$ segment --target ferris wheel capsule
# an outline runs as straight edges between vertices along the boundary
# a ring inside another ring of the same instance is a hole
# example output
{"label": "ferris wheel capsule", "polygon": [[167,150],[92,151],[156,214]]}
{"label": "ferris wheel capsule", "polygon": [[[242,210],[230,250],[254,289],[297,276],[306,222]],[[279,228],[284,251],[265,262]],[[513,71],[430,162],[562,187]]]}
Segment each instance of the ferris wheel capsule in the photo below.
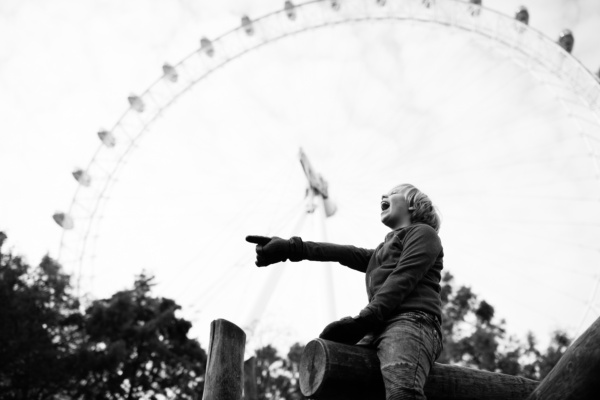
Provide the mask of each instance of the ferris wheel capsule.
{"label": "ferris wheel capsule", "polygon": [[328,198],[324,198],[323,203],[324,207],[325,215],[328,218],[332,216],[336,213],[337,209],[337,205],[332,201]]}
{"label": "ferris wheel capsule", "polygon": [[529,19],[529,14],[528,9],[524,6],[520,6],[517,10],[515,14],[515,19],[518,21],[524,23],[522,24],[528,25]]}
{"label": "ferris wheel capsule", "polygon": [[65,230],[69,230],[74,228],[74,224],[73,220],[71,216],[65,213],[61,212],[56,212],[53,216],[54,221]]}
{"label": "ferris wheel capsule", "polygon": [[560,34],[558,39],[558,43],[563,49],[569,53],[571,53],[572,50],[574,45],[574,37],[572,33],[569,29],[564,29]]}
{"label": "ferris wheel capsule", "polygon": [[76,170],[72,172],[73,177],[83,186],[88,187],[91,185],[91,176],[85,171],[81,169],[76,169]]}
{"label": "ferris wheel capsule", "polygon": [[112,133],[113,132],[111,132],[104,130],[98,131],[98,135],[103,144],[107,147],[110,148],[114,147],[116,144],[116,139]]}
{"label": "ferris wheel capsule", "polygon": [[289,20],[294,20],[296,19],[296,13],[294,4],[289,0],[286,0],[284,4],[284,10]]}
{"label": "ferris wheel capsule", "polygon": [[254,28],[251,19],[247,16],[243,16],[241,20],[242,27],[243,27],[246,33],[246,34],[250,36],[254,34]]}
{"label": "ferris wheel capsule", "polygon": [[210,57],[214,56],[214,48],[212,42],[208,39],[204,37],[200,39],[201,48],[199,49]]}
{"label": "ferris wheel capsule", "polygon": [[469,10],[472,16],[476,16],[480,15],[481,10],[482,0],[469,0],[469,3],[471,3],[469,7]]}
{"label": "ferris wheel capsule", "polygon": [[130,95],[128,98],[129,103],[132,109],[136,111],[141,113],[145,110],[145,106],[144,103],[140,97],[135,95]]}
{"label": "ferris wheel capsule", "polygon": [[178,74],[175,68],[169,64],[165,63],[162,68],[163,70],[164,77],[168,79],[169,81],[173,82],[177,82],[178,78]]}

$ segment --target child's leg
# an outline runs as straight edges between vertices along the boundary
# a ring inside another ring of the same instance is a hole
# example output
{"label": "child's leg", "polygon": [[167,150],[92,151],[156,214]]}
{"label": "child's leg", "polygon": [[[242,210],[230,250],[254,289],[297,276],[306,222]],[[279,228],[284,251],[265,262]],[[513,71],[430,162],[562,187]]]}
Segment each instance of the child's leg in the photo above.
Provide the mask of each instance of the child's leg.
{"label": "child's leg", "polygon": [[392,319],[377,339],[377,352],[380,362],[386,393],[386,400],[415,399],[426,399],[423,390],[426,379],[435,360],[439,355],[442,348],[440,335],[435,326],[440,324],[432,317],[422,312],[406,312]]}

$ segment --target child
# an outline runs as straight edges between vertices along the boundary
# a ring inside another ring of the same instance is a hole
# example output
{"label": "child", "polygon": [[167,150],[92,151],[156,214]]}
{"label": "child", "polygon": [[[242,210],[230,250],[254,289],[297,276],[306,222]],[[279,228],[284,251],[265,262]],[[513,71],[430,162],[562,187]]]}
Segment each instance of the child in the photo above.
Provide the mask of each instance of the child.
{"label": "child", "polygon": [[297,236],[286,240],[277,237],[247,236],[246,241],[256,244],[256,265],[260,267],[288,260],[334,261],[351,268],[365,273],[369,304],[354,317],[347,317],[327,325],[319,337],[329,340],[352,345],[357,344],[376,348],[384,381],[387,399],[425,399],[423,388],[430,369],[442,350],[440,282],[443,265],[443,251],[438,234],[440,219],[429,198],[417,188],[409,184],[403,184],[395,187],[381,198],[381,221],[392,230],[387,234],[383,243],[373,250],[359,248],[354,246],[304,241]]}

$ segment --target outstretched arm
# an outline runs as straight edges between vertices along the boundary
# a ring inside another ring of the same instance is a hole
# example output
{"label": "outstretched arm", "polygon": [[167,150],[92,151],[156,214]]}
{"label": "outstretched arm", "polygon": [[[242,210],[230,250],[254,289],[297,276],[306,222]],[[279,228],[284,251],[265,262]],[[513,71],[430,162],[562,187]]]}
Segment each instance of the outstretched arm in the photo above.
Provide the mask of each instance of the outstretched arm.
{"label": "outstretched arm", "polygon": [[329,243],[304,241],[299,237],[293,237],[287,240],[276,237],[252,236],[246,236],[248,242],[257,244],[256,249],[257,256],[256,261],[256,265],[260,267],[283,261],[289,260],[294,262],[303,260],[333,262],[337,262],[348,267],[362,272],[366,271],[370,259],[374,250],[365,249],[349,245],[341,245]]}

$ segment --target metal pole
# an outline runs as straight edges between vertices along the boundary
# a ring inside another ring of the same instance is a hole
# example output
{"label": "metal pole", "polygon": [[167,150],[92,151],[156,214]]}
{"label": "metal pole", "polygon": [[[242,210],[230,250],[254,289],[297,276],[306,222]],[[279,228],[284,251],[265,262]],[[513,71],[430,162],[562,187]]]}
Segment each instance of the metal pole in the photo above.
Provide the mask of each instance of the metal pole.
{"label": "metal pole", "polygon": [[[335,293],[332,267],[331,263],[328,262],[323,264],[323,271],[325,282],[327,310],[327,315],[330,321],[337,320],[337,315],[335,303]],[[322,195],[317,195],[318,201],[317,210],[320,226],[320,241],[325,242],[327,241],[327,229],[324,199]]]}

